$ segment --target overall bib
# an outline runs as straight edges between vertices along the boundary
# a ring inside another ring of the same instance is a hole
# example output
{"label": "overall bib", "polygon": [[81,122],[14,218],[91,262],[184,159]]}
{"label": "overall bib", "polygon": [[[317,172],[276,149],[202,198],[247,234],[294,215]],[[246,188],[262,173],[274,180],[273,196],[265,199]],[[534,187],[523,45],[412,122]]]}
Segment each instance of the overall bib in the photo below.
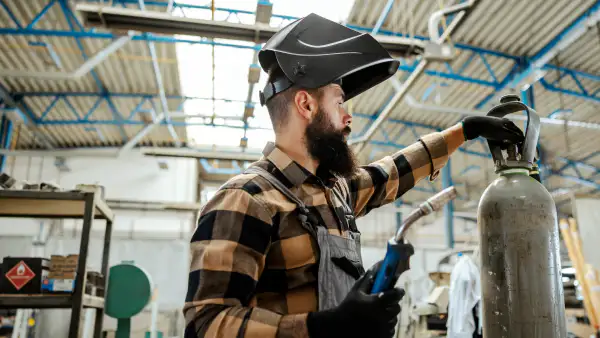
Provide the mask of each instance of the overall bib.
{"label": "overall bib", "polygon": [[[359,277],[365,272],[360,251],[360,233],[349,228],[349,238],[332,235],[324,225],[319,225],[317,219],[309,211],[305,204],[268,171],[258,167],[250,167],[245,172],[259,175],[265,179],[275,188],[290,200],[297,205],[298,218],[303,227],[317,242],[319,250],[318,283],[318,301],[319,311],[330,309],[339,305],[346,296]],[[333,189],[334,193],[343,204],[346,223],[354,222],[352,211],[343,198]]]}

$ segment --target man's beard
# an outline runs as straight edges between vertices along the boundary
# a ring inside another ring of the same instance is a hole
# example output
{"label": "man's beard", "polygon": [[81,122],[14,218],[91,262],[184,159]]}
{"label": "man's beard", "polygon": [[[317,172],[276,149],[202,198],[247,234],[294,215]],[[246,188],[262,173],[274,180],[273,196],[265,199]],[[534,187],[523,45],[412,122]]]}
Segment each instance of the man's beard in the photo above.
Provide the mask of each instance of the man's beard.
{"label": "man's beard", "polygon": [[350,127],[346,127],[341,130],[336,130],[328,118],[326,112],[320,109],[313,120],[307,127],[306,132],[306,141],[309,154],[315,160],[319,161],[319,171],[324,170],[328,171],[335,175],[348,178],[356,172],[358,165],[354,154],[352,150],[345,140],[345,135],[350,134]]}

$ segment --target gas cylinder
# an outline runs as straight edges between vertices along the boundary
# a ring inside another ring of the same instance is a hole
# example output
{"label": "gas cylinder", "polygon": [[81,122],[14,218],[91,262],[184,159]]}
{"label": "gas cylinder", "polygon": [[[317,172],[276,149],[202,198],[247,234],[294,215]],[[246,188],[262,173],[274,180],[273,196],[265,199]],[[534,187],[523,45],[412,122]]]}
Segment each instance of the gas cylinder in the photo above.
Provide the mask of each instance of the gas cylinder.
{"label": "gas cylinder", "polygon": [[549,192],[535,177],[536,149],[539,137],[540,121],[536,111],[519,101],[519,96],[509,95],[501,98],[500,103],[488,112],[488,116],[503,117],[508,114],[523,111],[528,114],[524,142],[516,144],[505,144],[492,141],[488,142],[498,177],[486,188],[480,200],[478,210],[479,244],[481,264],[482,310],[483,337],[489,338],[567,338],[561,270],[559,238],[556,206]]}

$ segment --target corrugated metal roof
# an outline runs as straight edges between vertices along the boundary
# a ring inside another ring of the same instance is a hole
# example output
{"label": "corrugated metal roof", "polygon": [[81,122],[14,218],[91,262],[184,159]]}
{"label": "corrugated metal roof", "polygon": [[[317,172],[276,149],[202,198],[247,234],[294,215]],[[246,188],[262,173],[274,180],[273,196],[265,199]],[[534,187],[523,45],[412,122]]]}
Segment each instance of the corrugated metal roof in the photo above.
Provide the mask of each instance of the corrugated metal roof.
{"label": "corrugated metal roof", "polygon": [[[499,1],[483,0],[451,38],[452,43],[461,43],[518,56],[532,56],[588,9],[596,1],[542,1]],[[441,106],[474,110],[475,106],[496,90],[491,87],[427,75],[423,75],[409,91],[409,95],[423,103]],[[580,159],[600,150],[600,143],[590,141],[599,139],[600,131],[556,125],[542,124],[540,144],[546,151],[546,156],[551,160],[561,157],[575,160]],[[446,128],[457,122],[462,118],[459,114],[434,112],[411,108],[405,101],[398,104],[382,127],[393,142],[404,146],[415,142],[420,135],[432,131],[425,128],[415,128],[416,134],[401,124],[390,122],[394,119]],[[440,7],[441,1],[426,0],[422,1],[395,1],[381,30],[411,35],[428,36],[427,23],[429,16]],[[597,112],[598,103],[573,96],[550,91],[539,83],[534,85],[535,107],[539,115],[545,117],[558,109],[573,110],[568,119],[577,121],[600,122],[600,116]],[[466,193],[466,184],[478,195],[494,176],[492,160],[463,153],[456,153],[451,160],[453,179],[461,193]],[[568,49],[559,54],[559,66],[594,74],[598,74],[600,36],[595,28],[590,30]],[[376,115],[394,93],[389,81],[359,96],[353,104],[354,111],[369,115]],[[374,27],[387,1],[357,0],[348,20],[349,24],[367,27]],[[469,62],[472,52],[461,48],[457,56],[450,64],[454,74],[468,61],[462,75],[487,81],[495,81],[483,61],[478,56]],[[513,60],[486,54],[485,58],[499,83],[509,73],[514,64]],[[364,157],[377,158],[398,150],[392,146],[370,145],[364,149]],[[564,76],[556,86],[565,90],[579,91],[580,87],[571,76]],[[576,185],[574,181],[554,176],[545,182],[550,187],[571,187]],[[590,93],[594,93],[599,87],[600,82],[578,77],[581,85]],[[354,118],[354,130],[362,131],[370,120],[363,118]],[[466,144],[469,150],[488,154],[487,147],[480,144]],[[441,72],[449,72],[444,64],[432,64],[426,69]],[[557,79],[556,71],[550,71],[545,78],[547,82],[552,83]],[[386,143],[386,137],[378,131],[372,140]],[[591,158],[589,163],[600,167],[600,158]],[[586,178],[592,173],[588,170],[580,169],[581,174]],[[565,170],[564,175],[577,177],[576,172]],[[555,170],[565,164],[557,160]],[[401,81],[406,77],[405,73],[397,75]],[[474,166],[485,169],[473,170]],[[425,188],[429,183],[420,183]]]}
{"label": "corrugated metal roof", "polygon": [[[529,0],[479,0],[479,4],[453,36],[450,41],[505,53],[511,56],[531,56],[536,53],[594,4],[594,0]],[[479,80],[487,86],[444,77],[423,75],[408,93],[417,101],[433,105],[457,108],[472,109],[496,89],[492,84],[502,81],[512,70],[515,60],[485,53],[485,60],[468,49],[458,49],[458,54],[450,64],[452,73]],[[13,36],[0,35],[0,69],[36,71],[72,71],[84,62],[75,39],[68,37]],[[111,93],[157,94],[157,88],[150,55],[145,41],[131,41],[94,69],[101,83]],[[373,138],[378,144],[365,147],[364,159],[377,158],[399,149],[381,144],[391,141],[399,145],[408,145],[416,141],[418,137],[435,129],[419,126],[407,129],[400,121],[429,125],[439,129],[451,126],[462,118],[459,114],[435,112],[412,108],[405,102],[400,102],[382,126],[386,133],[377,132]],[[543,124],[540,143],[549,159],[561,157],[578,160],[600,150],[599,131]],[[118,126],[111,124],[91,124],[87,126],[75,125],[43,125],[39,128],[61,147],[78,147],[118,145],[123,142]],[[431,14],[450,0],[395,1],[381,29],[386,31],[411,35],[428,36],[427,22]],[[572,112],[568,119],[600,123],[596,102],[552,91],[538,82],[534,87],[536,109],[540,116],[547,116],[559,109]],[[494,175],[491,160],[460,151],[452,157],[451,170],[461,193],[477,196]],[[195,72],[202,81],[209,81],[210,64],[199,64],[197,69],[181,69],[175,44],[156,42],[156,50],[167,95],[192,95],[182,92],[182,83],[188,72]],[[600,32],[594,27],[558,56],[559,66],[594,74],[600,74]],[[67,81],[23,79],[0,77],[4,85],[12,92],[101,92],[90,73],[78,79]],[[379,112],[395,91],[388,80],[351,101],[355,114],[353,130],[357,134],[364,130],[370,118]],[[215,85],[217,97],[227,93],[235,81],[247,86],[246,70],[251,60],[251,50],[220,50],[217,54],[239,59],[234,74],[217,65],[216,76],[221,78]],[[347,24],[374,27],[388,0],[356,0],[347,20]],[[576,92],[583,87],[590,95],[600,88],[600,82],[580,77],[578,84],[572,76],[565,76],[555,83],[558,74],[551,70],[545,77],[546,81],[561,89]],[[20,22],[29,23],[49,1],[36,0],[24,2],[5,1]],[[70,30],[60,6],[55,5],[35,27],[39,29]],[[158,126],[142,140],[141,144],[173,146],[173,142],[166,126]],[[40,117],[54,98],[38,96],[24,98],[35,117]],[[68,102],[79,112],[89,112],[99,98],[92,96],[68,97]],[[140,98],[113,97],[114,107],[126,117],[140,102]],[[233,102],[217,106],[229,111],[217,111],[219,115],[240,116],[245,93],[239,97],[226,97]],[[46,117],[48,121],[73,117],[73,112],[65,101],[60,100]],[[82,38],[81,43],[89,57],[109,44],[110,40]],[[113,120],[113,110],[103,100],[89,120]],[[35,147],[34,134],[25,128],[18,128],[19,148]],[[52,45],[65,69],[57,69],[44,47],[30,46],[32,42],[43,42]],[[269,126],[266,111],[257,106],[251,125]],[[552,176],[546,183],[552,187],[573,186],[575,181]],[[465,148],[472,152],[487,153],[485,144],[470,141]],[[0,10],[0,22],[3,27],[16,27],[5,11]],[[239,129],[235,133],[218,135],[234,144],[244,132]],[[128,139],[134,136],[144,125],[123,126]],[[133,121],[147,123],[152,117],[147,112],[133,115]],[[428,71],[449,73],[445,64],[431,64]],[[188,136],[186,127],[175,127],[180,139],[184,142]],[[180,99],[168,99],[170,111],[180,109]],[[407,198],[422,198],[427,192],[413,191]],[[600,168],[600,156],[587,162]],[[396,77],[402,82],[408,73],[400,70]],[[432,187],[425,180],[419,184],[423,191]],[[197,89],[199,93],[210,92],[208,84]],[[147,6],[147,10],[165,11],[164,7]],[[205,53],[208,46],[198,46],[198,53]],[[161,112],[159,99],[154,99],[154,106]],[[248,131],[248,135],[264,135],[260,131]],[[154,108],[147,102],[142,109],[148,111]],[[563,165],[556,159],[555,170]],[[203,114],[211,115],[213,111],[197,111]],[[592,172],[582,169],[584,177]],[[439,188],[441,183],[438,179],[433,185]],[[265,84],[263,74],[259,87]],[[257,101],[257,89],[252,100]],[[579,175],[566,170],[567,175]],[[333,14],[331,8],[322,10]],[[275,2],[274,13],[278,12]]]}
{"label": "corrugated metal roof", "polygon": [[[145,41],[129,41],[126,45],[108,57],[92,71],[97,75],[102,87],[98,86],[91,72],[77,79],[69,80],[47,80],[28,78],[0,77],[2,81],[9,91],[18,93],[23,92],[57,92],[96,93],[102,92],[131,93],[156,95],[158,91],[149,50]],[[46,72],[72,72],[85,62],[76,40],[70,37],[34,36],[20,36],[0,35],[0,69]],[[39,128],[59,147],[116,146],[123,143],[118,125],[105,124],[75,125],[44,125]],[[156,51],[165,89],[167,95],[181,95],[179,76],[175,44],[167,44],[155,43]],[[50,1],[38,0],[23,2],[5,2],[20,23],[30,23]],[[34,27],[38,29],[68,31],[70,28],[57,1]],[[154,145],[172,145],[173,141],[166,126],[158,126],[142,140],[139,144]],[[53,120],[74,119],[74,114],[66,102],[61,99],[43,120]],[[36,117],[40,118],[54,97],[26,97],[24,101]],[[111,98],[116,110],[126,119],[142,98]],[[113,41],[102,39],[93,39],[79,38],[88,59],[108,45]],[[78,113],[89,112],[97,101],[97,97],[68,97],[68,101]],[[115,119],[113,112],[107,102],[103,100],[89,118],[96,121]],[[45,47],[30,44],[41,42],[51,46],[59,57],[62,68],[57,67],[50,57]],[[19,143],[20,147],[27,148],[36,146],[33,137],[24,133]],[[143,125],[124,125],[125,134],[130,138],[143,128]],[[0,11],[0,16],[5,27],[16,27],[5,11]],[[186,140],[186,127],[176,127],[175,130],[182,141]],[[179,100],[169,100],[169,108],[175,111],[180,104]],[[143,114],[135,114],[133,120],[142,122]],[[156,99],[157,114],[161,112],[159,100]],[[159,10],[149,5],[146,10]],[[144,109],[153,109],[148,102]]]}

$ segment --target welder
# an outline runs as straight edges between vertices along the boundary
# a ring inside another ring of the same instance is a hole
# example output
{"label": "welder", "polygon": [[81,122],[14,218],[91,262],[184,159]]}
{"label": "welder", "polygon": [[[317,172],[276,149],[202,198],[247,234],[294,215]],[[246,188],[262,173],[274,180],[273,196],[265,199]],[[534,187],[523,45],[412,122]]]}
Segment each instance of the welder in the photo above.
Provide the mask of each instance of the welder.
{"label": "welder", "polygon": [[344,109],[344,103],[394,75],[400,64],[369,34],[361,33],[311,13],[284,27],[265,44],[258,56],[261,67],[268,75],[267,84],[260,94],[261,104],[266,105],[275,133],[275,141],[267,144],[263,151],[264,156],[244,173],[234,177],[222,186],[203,208],[191,240],[191,263],[185,307],[186,337],[391,337],[394,332],[404,291],[396,288],[370,295],[376,267],[365,273],[360,252],[360,236],[355,220],[376,208],[394,201],[426,177],[434,180],[451,155],[466,141],[480,136],[496,141],[521,142],[523,137],[522,131],[507,119],[487,117],[469,117],[442,131],[425,135],[408,147],[369,165],[360,166],[347,142],[351,131],[352,116]]}

